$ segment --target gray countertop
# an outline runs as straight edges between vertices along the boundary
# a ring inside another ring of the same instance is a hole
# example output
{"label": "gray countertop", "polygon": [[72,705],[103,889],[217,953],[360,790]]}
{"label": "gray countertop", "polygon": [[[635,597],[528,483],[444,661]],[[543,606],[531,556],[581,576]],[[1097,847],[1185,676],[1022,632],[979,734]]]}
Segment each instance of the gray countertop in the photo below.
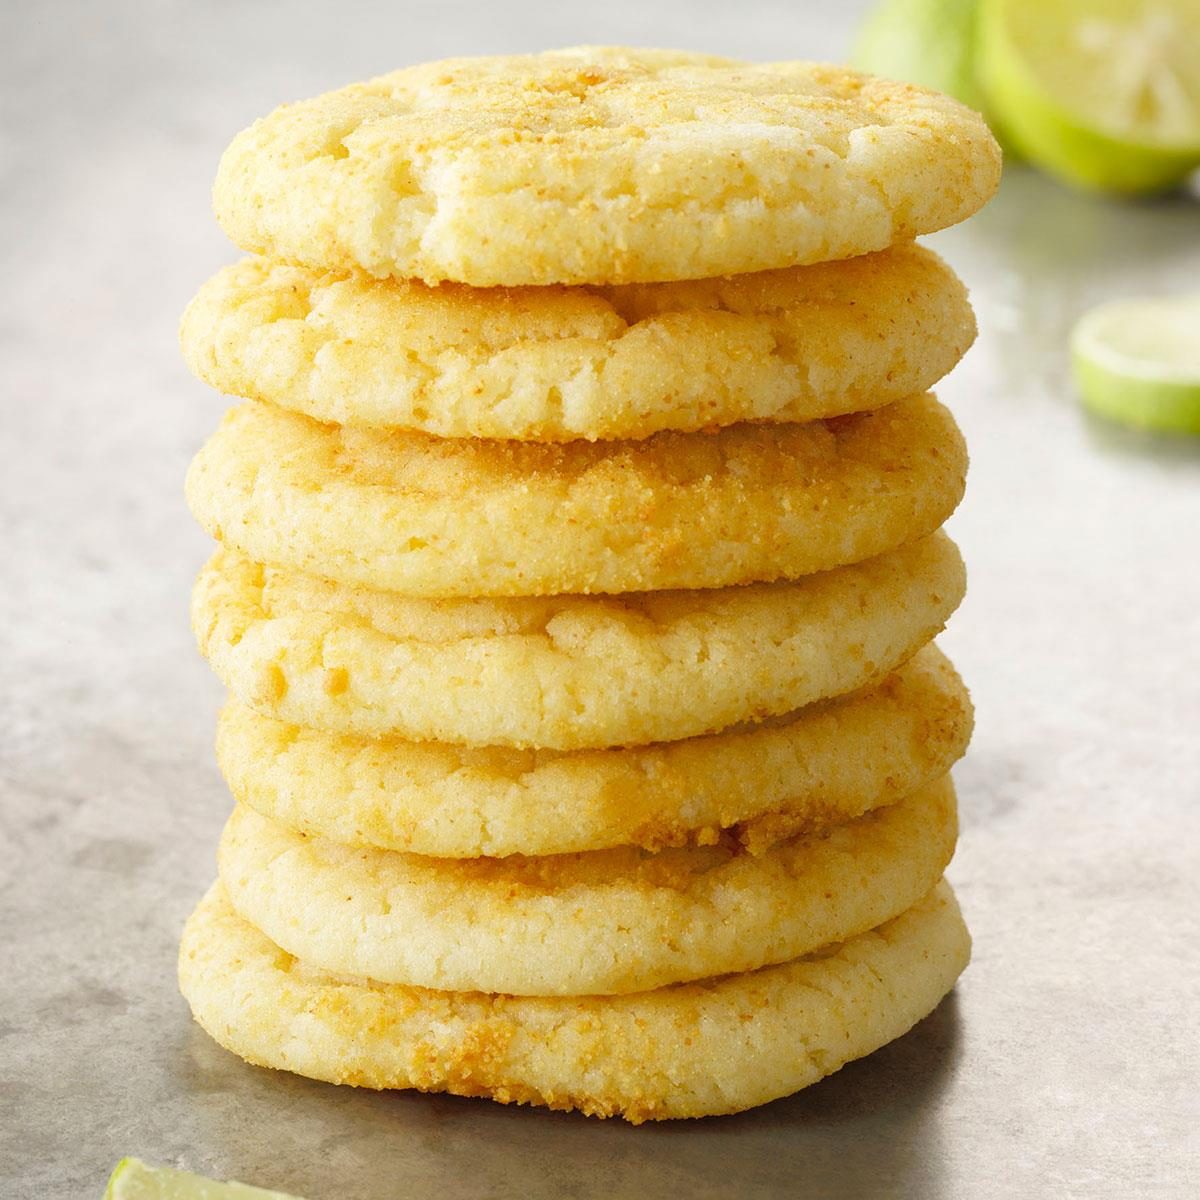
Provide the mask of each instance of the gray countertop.
{"label": "gray countertop", "polygon": [[739,1117],[637,1128],[453,1098],[366,1094],[248,1068],[193,1027],[173,980],[179,925],[213,874],[214,843],[229,804],[210,752],[219,688],[193,650],[186,617],[189,581],[208,549],[181,502],[183,470],[223,405],[185,373],[175,347],[176,318],[193,289],[232,253],[210,219],[207,192],[220,150],[235,130],[276,103],[423,57],[591,41],[684,44],[759,57],[842,57],[858,8],[764,2],[461,5],[127,3],[8,6],[0,49],[1,264],[0,675],[0,1194],[13,1200],[98,1198],[108,1169],[124,1153],[293,1190],[313,1200],[694,1196],[1135,1197],[1198,1195],[1200,921],[1200,444],[1157,442],[1101,427],[1080,416],[1064,370],[1064,332],[1082,307],[1114,294],[1200,287],[1200,205],[1186,198],[1136,206],[1078,198],[1021,169],[1010,170],[998,200],[970,224],[933,239],[971,285],[983,335],[941,392],[961,419],[974,456],[968,499],[951,525],[971,568],[971,593],[943,641],[974,690],[979,732],[959,770],[963,840],[951,872],[975,937],[975,959],[954,996],[906,1038],[803,1094]]}

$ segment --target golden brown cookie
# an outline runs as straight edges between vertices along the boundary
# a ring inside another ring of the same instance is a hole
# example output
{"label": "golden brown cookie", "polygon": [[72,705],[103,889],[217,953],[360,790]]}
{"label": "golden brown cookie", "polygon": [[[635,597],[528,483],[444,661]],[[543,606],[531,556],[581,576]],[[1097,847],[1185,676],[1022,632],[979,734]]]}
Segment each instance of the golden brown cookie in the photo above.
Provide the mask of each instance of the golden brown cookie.
{"label": "golden brown cookie", "polygon": [[757,857],[744,853],[730,837],[714,845],[643,852],[634,846],[542,857],[442,859],[375,849],[351,849],[320,838],[306,838],[239,805],[226,825],[218,858],[220,879],[235,910],[282,948],[314,967],[348,975],[443,990],[567,996],[634,993],[689,980],[745,971],[799,957],[872,928],[912,905],[936,883],[953,855],[957,832],[954,792],[947,775],[910,797],[819,834],[782,840]]}
{"label": "golden brown cookie", "polygon": [[264,714],[292,724],[360,736],[568,750],[679,740],[774,716],[878,682],[938,633],[961,599],[966,584],[962,562],[952,542],[940,533],[877,558],[793,582],[694,592],[637,593],[620,597],[540,597],[431,601],[333,584],[303,574],[262,567],[229,550],[219,551],[199,575],[193,597],[193,625],[201,651],[236,697]]}
{"label": "golden brown cookie", "polygon": [[222,159],[213,194],[218,219],[232,239],[247,250],[321,267],[484,286],[664,281],[742,273],[859,255],[962,221],[988,200],[1000,179],[1000,152],[982,117],[943,95],[832,66],[800,62],[755,64],[679,51],[582,47],[536,55],[447,60],[408,68],[277,110],[238,135]]}
{"label": "golden brown cookie", "polygon": [[726,733],[631,749],[564,752],[483,747],[330,734],[273,720],[232,699],[218,724],[217,757],[234,797],[276,822],[351,847],[373,847],[450,858],[557,854],[629,844],[656,851],[667,846],[714,844],[724,829],[752,853],[760,853],[781,838],[824,829],[905,797],[947,771],[965,749],[972,727],[971,701],[951,664],[930,645],[872,689]]}
{"label": "golden brown cookie", "polygon": [[876,412],[802,424],[734,426],[711,434],[663,433],[638,442],[540,444],[438,439],[421,434],[338,428],[255,401],[233,409],[191,465],[186,489],[191,510],[211,535],[258,561],[356,585],[427,597],[531,596],[716,587],[801,576],[865,559],[930,534],[946,520],[962,496],[967,462],[963,441],[951,414],[932,397],[911,397]]}
{"label": "golden brown cookie", "polygon": [[797,1091],[900,1036],[935,1008],[968,963],[971,942],[951,890],[944,882],[908,911],[877,929],[799,960],[743,974],[618,997],[536,998],[441,992],[330,975],[308,967],[277,947],[234,912],[219,884],[211,889],[185,927],[179,962],[180,984],[197,1020],[219,1043],[252,1063],[337,1083],[374,1088],[413,1088],[580,1111],[599,1117],[619,1115],[632,1122],[737,1112]]}
{"label": "golden brown cookie", "polygon": [[550,441],[641,438],[669,429],[691,431],[745,421],[796,422],[873,409],[930,388],[957,363],[972,342],[976,328],[965,290],[948,267],[929,250],[909,243],[844,262],[685,283],[599,288],[481,289],[324,272],[263,259],[247,259],[224,269],[203,287],[185,314],[180,335],[185,356],[195,374],[226,393],[273,403],[330,423],[410,429],[440,436]]}

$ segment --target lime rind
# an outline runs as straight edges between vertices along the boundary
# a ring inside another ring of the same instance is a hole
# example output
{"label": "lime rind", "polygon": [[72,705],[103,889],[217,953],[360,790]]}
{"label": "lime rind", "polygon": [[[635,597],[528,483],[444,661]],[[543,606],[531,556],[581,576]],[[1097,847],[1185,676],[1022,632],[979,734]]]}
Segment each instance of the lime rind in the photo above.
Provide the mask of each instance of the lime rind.
{"label": "lime rind", "polygon": [[872,9],[858,31],[851,55],[852,65],[869,72],[939,90],[978,110],[984,108],[984,96],[976,80],[975,63],[976,24],[978,0],[883,0]]}
{"label": "lime rind", "polygon": [[[1168,138],[1125,103],[1127,129],[1117,130],[1118,99],[1104,96],[1104,87],[1115,96],[1133,88],[1118,69],[1085,88],[1080,73],[1085,69],[1071,59],[1084,52],[1079,45],[1068,46],[1054,22],[1071,19],[1078,7],[1067,0],[982,0],[979,17],[978,72],[989,112],[1005,137],[1023,156],[1068,183],[1087,189],[1134,194],[1169,190],[1179,185],[1200,163],[1200,97],[1195,98],[1194,119],[1189,123],[1189,92],[1176,80]],[[1041,29],[1060,65],[1056,78],[1047,63],[1031,64],[1033,31]],[[1140,12],[1139,0],[1105,6],[1105,10]],[[1020,38],[1013,32],[1017,16],[1026,17],[1029,26]],[[1143,62],[1124,74],[1148,75],[1150,67]],[[1099,75],[1103,60],[1092,54],[1088,62]],[[1117,35],[1110,32],[1110,53],[1116,54]],[[1062,80],[1075,80],[1068,100]],[[1088,99],[1097,112],[1085,115]],[[1086,49],[1086,37],[1075,38]]]}
{"label": "lime rind", "polygon": [[173,1168],[153,1166],[133,1157],[120,1159],[109,1178],[103,1200],[300,1200],[282,1192],[267,1190],[236,1182],[220,1182]]}
{"label": "lime rind", "polygon": [[138,1160],[127,1157],[119,1160],[109,1177],[103,1200],[119,1200],[121,1180],[137,1167]]}
{"label": "lime rind", "polygon": [[1070,339],[1071,368],[1083,403],[1088,409],[1110,420],[1149,431],[1169,433],[1200,434],[1200,295],[1169,298],[1117,301],[1092,309],[1077,322]]}

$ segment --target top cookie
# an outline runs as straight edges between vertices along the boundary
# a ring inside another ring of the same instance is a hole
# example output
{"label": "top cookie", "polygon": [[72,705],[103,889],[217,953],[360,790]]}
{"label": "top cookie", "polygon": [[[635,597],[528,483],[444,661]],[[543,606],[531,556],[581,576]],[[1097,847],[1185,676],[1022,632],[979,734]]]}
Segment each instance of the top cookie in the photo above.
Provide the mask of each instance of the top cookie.
{"label": "top cookie", "polygon": [[669,281],[748,272],[854,256],[945,227],[971,215],[994,193],[1000,173],[1000,152],[981,117],[949,98],[920,88],[812,63],[752,64],[686,52],[585,47],[536,55],[448,60],[406,69],[277,110],[239,135],[222,158],[213,195],[222,228],[243,248],[315,266],[485,286]]}

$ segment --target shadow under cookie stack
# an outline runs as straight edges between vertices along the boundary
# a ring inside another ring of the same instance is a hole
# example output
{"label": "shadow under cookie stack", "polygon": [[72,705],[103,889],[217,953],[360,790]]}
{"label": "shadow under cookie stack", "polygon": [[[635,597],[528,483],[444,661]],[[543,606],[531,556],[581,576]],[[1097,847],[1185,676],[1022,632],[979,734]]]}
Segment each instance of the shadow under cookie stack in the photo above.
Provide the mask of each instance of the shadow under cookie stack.
{"label": "shadow under cookie stack", "polygon": [[192,614],[200,647],[232,695],[219,721],[218,758],[237,803],[220,845],[219,877],[184,930],[179,978],[197,1019],[216,1040],[251,1062],[342,1084],[446,1091],[642,1120],[730,1113],[791,1093],[899,1036],[938,1005],[968,961],[969,939],[943,874],[956,842],[955,798],[947,773],[970,737],[970,701],[933,639],[963,596],[963,564],[940,527],[962,497],[967,455],[952,416],[925,391],[957,363],[975,335],[966,293],[948,267],[912,239],[971,215],[997,186],[999,153],[978,117],[937,94],[806,63],[755,66],[675,52],[585,49],[536,56],[432,63],[279,110],[237,137],[222,161],[214,197],[222,227],[254,256],[219,272],[183,318],[183,351],[200,378],[240,398],[189,472],[189,505],[220,546],[196,583]]}

